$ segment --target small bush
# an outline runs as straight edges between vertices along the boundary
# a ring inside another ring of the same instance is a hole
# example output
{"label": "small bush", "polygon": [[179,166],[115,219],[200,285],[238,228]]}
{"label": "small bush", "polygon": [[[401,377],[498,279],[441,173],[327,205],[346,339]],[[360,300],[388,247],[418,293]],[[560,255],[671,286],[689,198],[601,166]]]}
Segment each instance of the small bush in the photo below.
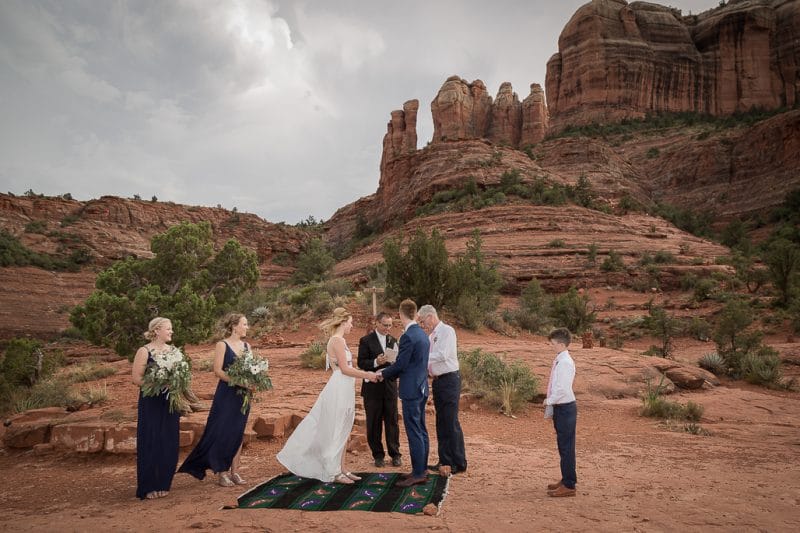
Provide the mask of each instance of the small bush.
{"label": "small bush", "polygon": [[596,243],[591,243],[587,250],[587,262],[591,265],[595,265],[598,251],[598,247]]}
{"label": "small bush", "polygon": [[726,374],[727,366],[724,358],[715,352],[711,352],[703,355],[698,361],[698,365],[702,368],[718,376]]}
{"label": "small bush", "polygon": [[104,381],[101,385],[95,385],[91,386],[87,389],[82,390],[79,394],[77,398],[91,405],[98,405],[104,403],[108,400],[108,390],[107,385]]}
{"label": "small bush", "polygon": [[620,254],[614,250],[610,250],[608,255],[601,265],[600,267],[602,271],[607,272],[618,272],[624,270],[625,266]]}
{"label": "small bush", "polygon": [[335,262],[335,259],[325,246],[321,239],[315,238],[307,243],[303,251],[298,255],[296,263],[297,269],[292,276],[292,281],[297,284],[305,284],[326,279]]}
{"label": "small bush", "polygon": [[45,221],[39,220],[34,220],[25,225],[24,231],[27,233],[45,234],[47,230],[47,225]]}
{"label": "small bush", "polygon": [[653,387],[651,380],[647,380],[646,385],[646,390],[643,395],[642,400],[643,404],[641,412],[642,416],[672,420],[685,420],[694,422],[699,421],[703,413],[703,406],[690,401],[685,406],[677,402],[665,400],[662,395],[664,388],[663,384],[664,378],[663,375],[657,387]]}
{"label": "small bush", "polygon": [[508,364],[495,354],[476,349],[470,352],[459,352],[460,367],[464,383],[467,389],[482,396],[491,404],[500,408],[502,412],[508,416],[512,416],[513,412],[535,397],[538,389],[538,380],[526,365],[518,361]]}
{"label": "small bush", "polygon": [[10,386],[32,386],[39,381],[52,375],[56,369],[63,365],[63,355],[59,352],[46,352],[42,350],[42,345],[38,341],[27,339],[17,338],[11,340],[6,347],[0,368],[3,376]]}
{"label": "small bush", "polygon": [[564,248],[566,244],[564,240],[562,239],[555,239],[550,241],[547,245],[548,247],[553,248]]}
{"label": "small bush", "polygon": [[756,352],[747,354],[742,361],[742,373],[745,380],[754,384],[766,386],[772,388],[777,388],[781,386],[782,381],[781,360],[777,351],[768,346],[761,346]]}
{"label": "small bush", "polygon": [[596,318],[593,308],[594,307],[587,294],[579,294],[576,288],[573,285],[565,294],[552,298],[550,316],[555,324],[568,329],[572,332],[579,334],[589,328]]}
{"label": "small bush", "polygon": [[303,367],[315,369],[321,369],[325,368],[326,356],[326,347],[320,342],[314,341],[309,346],[300,356],[301,364]]}
{"label": "small bush", "polygon": [[101,366],[95,363],[85,363],[73,368],[67,373],[65,374],[65,378],[72,383],[79,383],[93,381],[114,375],[117,371],[115,368],[106,366]]}
{"label": "small bush", "polygon": [[654,158],[658,157],[660,155],[660,151],[657,147],[653,147],[649,149],[648,149],[646,153],[647,158],[651,159]]}

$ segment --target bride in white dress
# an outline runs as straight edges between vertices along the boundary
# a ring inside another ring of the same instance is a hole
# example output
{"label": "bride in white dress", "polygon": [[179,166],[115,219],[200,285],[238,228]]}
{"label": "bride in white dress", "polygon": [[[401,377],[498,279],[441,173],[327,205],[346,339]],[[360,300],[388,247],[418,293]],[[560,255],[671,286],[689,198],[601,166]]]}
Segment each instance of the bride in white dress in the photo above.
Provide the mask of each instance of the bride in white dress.
{"label": "bride in white dress", "polygon": [[332,317],[320,324],[321,329],[331,336],[327,344],[326,369],[331,368],[332,374],[309,413],[299,424],[277,456],[278,461],[295,475],[327,482],[351,484],[361,478],[347,471],[344,466],[347,441],[353,427],[355,410],[355,378],[367,379],[373,382],[377,380],[375,373],[363,371],[352,366],[352,355],[343,337],[352,329],[352,316],[345,308],[335,308]]}

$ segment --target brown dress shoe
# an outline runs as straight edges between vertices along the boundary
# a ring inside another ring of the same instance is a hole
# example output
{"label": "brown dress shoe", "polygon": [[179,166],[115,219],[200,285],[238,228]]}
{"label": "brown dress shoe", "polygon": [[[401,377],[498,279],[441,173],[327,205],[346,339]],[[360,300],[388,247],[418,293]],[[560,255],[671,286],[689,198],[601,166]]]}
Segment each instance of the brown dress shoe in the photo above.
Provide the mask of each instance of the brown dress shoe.
{"label": "brown dress shoe", "polygon": [[548,495],[552,497],[572,497],[576,496],[576,491],[574,488],[570,489],[562,485],[556,489],[548,491]]}
{"label": "brown dress shoe", "polygon": [[399,479],[404,480],[413,477],[413,472],[408,472],[406,473],[402,473],[398,475]]}
{"label": "brown dress shoe", "polygon": [[427,481],[427,477],[413,478],[415,477],[409,477],[395,483],[395,486],[402,487],[408,487],[419,484],[423,484]]}
{"label": "brown dress shoe", "polygon": [[557,481],[559,482],[548,484],[547,486],[547,490],[550,491],[555,490],[563,485],[561,481]]}

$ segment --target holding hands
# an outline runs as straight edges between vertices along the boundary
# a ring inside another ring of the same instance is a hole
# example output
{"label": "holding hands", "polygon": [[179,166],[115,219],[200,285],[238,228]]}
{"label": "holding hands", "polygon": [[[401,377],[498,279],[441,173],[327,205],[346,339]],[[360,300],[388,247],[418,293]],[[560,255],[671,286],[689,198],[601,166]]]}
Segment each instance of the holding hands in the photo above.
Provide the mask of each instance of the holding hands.
{"label": "holding hands", "polygon": [[378,373],[374,372],[366,372],[366,374],[365,379],[366,379],[371,382],[374,383],[378,382],[380,378]]}

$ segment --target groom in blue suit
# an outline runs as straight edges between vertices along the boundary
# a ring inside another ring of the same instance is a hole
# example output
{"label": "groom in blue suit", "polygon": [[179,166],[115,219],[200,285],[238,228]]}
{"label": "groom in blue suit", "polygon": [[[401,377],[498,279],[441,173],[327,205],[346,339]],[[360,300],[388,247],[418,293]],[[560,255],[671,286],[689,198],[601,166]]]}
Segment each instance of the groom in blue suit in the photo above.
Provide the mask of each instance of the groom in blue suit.
{"label": "groom in blue suit", "polygon": [[412,473],[402,475],[403,479],[397,482],[396,486],[405,487],[424,483],[427,479],[427,466],[429,451],[429,440],[425,422],[425,407],[429,395],[428,388],[428,374],[427,370],[430,347],[428,336],[416,322],[417,307],[414,301],[407,299],[400,303],[399,314],[405,330],[399,341],[399,352],[396,360],[391,366],[378,371],[378,376],[383,379],[399,378],[399,396],[402,404],[403,420],[409,445],[412,468]]}

